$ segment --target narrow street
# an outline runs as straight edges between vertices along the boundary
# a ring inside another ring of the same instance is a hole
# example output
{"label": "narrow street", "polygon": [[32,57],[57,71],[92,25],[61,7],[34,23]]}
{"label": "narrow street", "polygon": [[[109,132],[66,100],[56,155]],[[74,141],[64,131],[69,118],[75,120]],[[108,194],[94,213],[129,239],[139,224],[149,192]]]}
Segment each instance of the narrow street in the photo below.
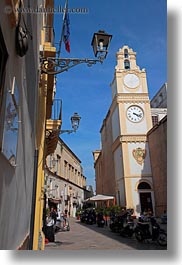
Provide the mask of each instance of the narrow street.
{"label": "narrow street", "polygon": [[125,238],[121,237],[118,233],[112,233],[107,225],[103,228],[99,228],[96,224],[92,225],[89,225],[82,223],[74,218],[70,218],[69,221],[70,227],[70,231],[58,232],[55,237],[55,242],[51,242],[45,245],[45,251],[50,250],[56,249],[61,250],[88,250],[92,249],[103,250],[138,250],[165,250],[168,248],[159,246],[156,242],[144,243],[138,243],[134,236],[131,238]]}

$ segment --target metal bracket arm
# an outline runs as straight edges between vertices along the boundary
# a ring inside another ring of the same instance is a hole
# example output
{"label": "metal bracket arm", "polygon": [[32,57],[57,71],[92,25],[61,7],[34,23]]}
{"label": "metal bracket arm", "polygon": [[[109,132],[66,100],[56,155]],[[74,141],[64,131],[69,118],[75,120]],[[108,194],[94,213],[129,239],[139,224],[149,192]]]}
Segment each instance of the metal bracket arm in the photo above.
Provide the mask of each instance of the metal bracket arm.
{"label": "metal bracket arm", "polygon": [[60,130],[60,134],[66,133],[70,134],[74,132],[76,132],[76,130]]}
{"label": "metal bracket arm", "polygon": [[103,59],[104,60],[102,57],[98,59],[90,59],[84,58],[86,59],[72,58],[61,58],[49,57],[45,58],[43,57],[40,62],[41,64],[41,72],[50,75],[55,75],[63,72],[79,64],[86,63],[89,67],[98,62],[103,63]]}

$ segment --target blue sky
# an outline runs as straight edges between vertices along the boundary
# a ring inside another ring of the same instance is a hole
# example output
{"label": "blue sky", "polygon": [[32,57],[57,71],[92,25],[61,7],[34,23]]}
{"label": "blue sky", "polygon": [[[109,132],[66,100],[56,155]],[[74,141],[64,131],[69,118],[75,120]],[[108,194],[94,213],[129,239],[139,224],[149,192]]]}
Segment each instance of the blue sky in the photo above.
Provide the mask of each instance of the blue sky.
{"label": "blue sky", "polygon": [[[159,89],[167,80],[167,8],[165,0],[102,0],[98,1],[94,0],[69,0],[69,8],[87,8],[88,13],[82,14],[70,14],[70,33],[71,53],[67,53],[63,43],[61,53],[61,58],[94,58],[91,42],[93,34],[102,28],[108,33],[113,35],[108,55],[103,64],[98,64],[88,68],[86,64],[78,65],[68,71],[61,74],[57,75],[57,89],[56,98],[61,98],[63,102],[63,118],[62,129],[71,129],[70,117],[74,112],[78,112],[81,117],[80,126],[77,133],[68,135],[62,133],[61,137],[72,150],[81,159],[84,173],[87,179],[87,184],[95,186],[95,175],[92,151],[100,148],[100,128],[111,103],[111,93],[110,84],[113,78],[116,61],[116,53],[123,45],[127,45],[137,52],[137,63],[141,69],[146,68],[149,93],[151,99]],[[59,42],[62,25],[62,18],[63,14],[55,14],[55,42]],[[64,8],[65,1],[55,0],[55,6],[61,5]]]}

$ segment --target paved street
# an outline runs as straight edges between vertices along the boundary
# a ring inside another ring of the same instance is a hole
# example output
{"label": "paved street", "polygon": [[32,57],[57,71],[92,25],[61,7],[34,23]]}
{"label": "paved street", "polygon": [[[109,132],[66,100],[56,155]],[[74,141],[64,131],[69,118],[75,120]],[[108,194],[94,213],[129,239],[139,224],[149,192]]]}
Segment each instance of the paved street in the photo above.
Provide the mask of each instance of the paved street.
{"label": "paved street", "polygon": [[95,225],[87,225],[82,223],[74,218],[69,218],[70,227],[70,231],[60,232],[56,233],[56,237],[55,242],[50,242],[45,246],[45,250],[57,249],[62,250],[88,250],[92,249],[103,250],[118,250],[116,249],[125,250],[166,250],[166,247],[160,247],[157,243],[153,242],[149,243],[138,243],[134,236],[131,238],[122,238],[119,234],[111,232],[108,226],[103,228],[100,228]]}

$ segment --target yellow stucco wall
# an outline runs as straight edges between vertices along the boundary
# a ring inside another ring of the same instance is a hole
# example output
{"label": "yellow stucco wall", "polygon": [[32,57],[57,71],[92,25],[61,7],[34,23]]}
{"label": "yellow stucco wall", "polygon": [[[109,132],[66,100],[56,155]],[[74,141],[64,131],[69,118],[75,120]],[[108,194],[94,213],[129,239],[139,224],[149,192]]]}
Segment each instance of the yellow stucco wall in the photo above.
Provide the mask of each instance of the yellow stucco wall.
{"label": "yellow stucco wall", "polygon": [[44,155],[45,137],[45,133],[46,111],[46,96],[47,84],[46,79],[47,81],[47,75],[44,74],[42,80],[39,90],[38,112],[37,127],[37,145],[39,152],[38,160],[37,179],[36,201],[34,230],[33,250],[38,250],[40,246],[39,245],[39,241],[42,236],[42,244],[43,242],[42,248],[44,245],[44,237],[41,231],[42,231],[43,208],[44,200],[43,202],[44,193],[43,195],[44,187]]}
{"label": "yellow stucco wall", "polygon": [[[39,151],[38,159],[37,178],[36,198],[35,207],[34,231],[33,246],[33,250],[44,249],[44,244],[45,240],[44,235],[42,231],[43,213],[44,201],[44,170],[46,151],[45,139],[46,133],[46,115],[48,111],[51,113],[51,109],[46,109],[52,107],[47,105],[48,97],[50,97],[53,101],[52,95],[54,84],[54,80],[53,76],[49,76],[46,74],[42,74],[39,87],[38,103],[37,124],[37,148]],[[51,57],[55,56],[56,52],[56,48],[52,46],[52,40],[51,35],[45,43],[45,28],[40,32],[41,36],[41,44],[43,48],[43,53],[45,53],[45,56],[48,56],[48,53],[51,52]],[[49,14],[46,18],[47,26],[53,27],[53,14]],[[50,7],[54,7],[54,0],[45,0],[44,3],[45,7],[49,6]],[[46,42],[49,40],[51,42]],[[49,89],[49,94],[48,92]]]}

